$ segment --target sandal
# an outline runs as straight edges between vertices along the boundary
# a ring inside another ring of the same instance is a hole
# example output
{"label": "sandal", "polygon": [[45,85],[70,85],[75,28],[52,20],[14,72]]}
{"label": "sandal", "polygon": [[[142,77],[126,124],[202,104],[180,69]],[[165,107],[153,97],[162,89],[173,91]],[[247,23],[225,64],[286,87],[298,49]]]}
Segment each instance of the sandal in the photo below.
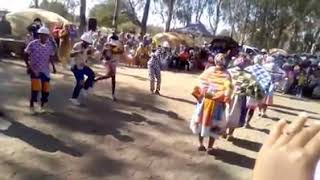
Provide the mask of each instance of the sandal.
{"label": "sandal", "polygon": [[206,147],[202,145],[198,147],[198,151],[203,152],[204,152],[208,149],[204,148]]}

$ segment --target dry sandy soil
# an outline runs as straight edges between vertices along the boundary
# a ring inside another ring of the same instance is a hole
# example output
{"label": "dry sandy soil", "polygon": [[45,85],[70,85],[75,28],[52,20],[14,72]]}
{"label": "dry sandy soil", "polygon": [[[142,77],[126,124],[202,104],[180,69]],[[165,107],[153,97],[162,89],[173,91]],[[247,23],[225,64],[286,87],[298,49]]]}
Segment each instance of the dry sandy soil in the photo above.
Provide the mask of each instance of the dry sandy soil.
{"label": "dry sandy soil", "polygon": [[[296,99],[288,96],[275,96],[275,106],[269,108],[268,114],[271,118],[261,119],[255,117],[252,122],[253,129],[242,128],[235,131],[236,140],[230,142],[220,139],[215,145],[218,149],[216,155],[212,156],[197,152],[197,138],[188,130],[188,124],[196,103],[190,93],[193,87],[197,82],[197,75],[172,72],[163,72],[162,97],[149,94],[147,71],[142,69],[133,69],[122,67],[118,68],[118,83],[117,90],[118,102],[111,102],[109,81],[101,82],[96,85],[94,92],[88,99],[83,99],[84,105],[80,107],[71,106],[68,99],[72,91],[74,80],[70,73],[60,69],[60,73],[52,77],[52,92],[50,96],[49,113],[34,116],[28,113],[29,80],[21,61],[3,60],[0,64],[0,109],[1,113],[0,128],[0,180],[122,180],[126,179],[135,180],[153,179],[166,180],[249,180],[257,153],[273,124],[280,118],[286,118],[290,120],[300,111],[305,110],[312,116],[311,121],[320,120],[320,105],[317,101]],[[101,66],[95,66],[96,71],[104,72]]]}

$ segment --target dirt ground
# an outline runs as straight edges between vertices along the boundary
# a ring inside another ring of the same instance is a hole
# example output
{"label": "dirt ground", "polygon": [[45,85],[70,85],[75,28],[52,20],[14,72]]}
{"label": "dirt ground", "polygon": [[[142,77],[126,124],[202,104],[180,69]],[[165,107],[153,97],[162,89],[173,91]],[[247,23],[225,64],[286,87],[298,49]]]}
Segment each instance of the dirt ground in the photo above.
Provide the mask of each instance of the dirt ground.
{"label": "dirt ground", "polygon": [[[279,95],[275,97],[275,106],[271,107],[267,112],[270,118],[262,119],[255,117],[252,122],[253,128],[249,129],[242,128],[235,131],[236,139],[232,142],[221,140],[217,141],[215,145],[218,149],[215,156],[211,156],[197,152],[197,137],[192,134],[188,127],[190,118],[194,110],[195,101],[190,94],[193,87],[197,82],[197,74],[187,74],[179,72],[163,72],[162,97],[149,94],[149,83],[146,69],[118,68],[117,94],[119,101],[114,103],[111,99],[110,81],[100,82],[96,85],[94,92],[88,99],[82,99],[85,105],[78,107],[71,106],[68,99],[71,95],[74,81],[70,72],[59,69],[60,73],[52,76],[52,92],[50,96],[49,112],[41,115],[31,115],[28,111],[29,79],[26,73],[22,62],[15,60],[1,60],[0,65],[0,113],[0,180],[122,180],[126,179],[135,180],[153,179],[160,180],[246,180],[250,179],[257,153],[273,124],[282,117],[290,120],[303,109],[311,115],[311,121],[320,120],[320,103],[315,101]],[[98,72],[103,72],[102,67],[96,65],[94,69]]]}

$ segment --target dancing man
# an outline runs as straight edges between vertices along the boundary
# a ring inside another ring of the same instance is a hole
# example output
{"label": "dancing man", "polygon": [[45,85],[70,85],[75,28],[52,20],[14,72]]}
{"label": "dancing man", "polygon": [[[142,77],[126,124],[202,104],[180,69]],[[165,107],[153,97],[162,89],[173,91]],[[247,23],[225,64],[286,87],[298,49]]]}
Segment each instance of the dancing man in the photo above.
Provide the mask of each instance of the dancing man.
{"label": "dancing man", "polygon": [[53,61],[55,53],[53,45],[48,41],[49,34],[49,30],[45,27],[41,27],[38,31],[39,39],[34,40],[29,43],[25,50],[25,61],[27,68],[27,72],[31,78],[31,88],[30,109],[31,113],[35,113],[35,105],[34,103],[38,101],[38,95],[40,91],[42,92],[41,103],[39,109],[40,113],[44,112],[44,105],[48,102],[49,92],[50,84],[49,86],[50,78],[50,69],[49,64],[51,64],[53,68],[53,72],[56,73],[56,69]]}

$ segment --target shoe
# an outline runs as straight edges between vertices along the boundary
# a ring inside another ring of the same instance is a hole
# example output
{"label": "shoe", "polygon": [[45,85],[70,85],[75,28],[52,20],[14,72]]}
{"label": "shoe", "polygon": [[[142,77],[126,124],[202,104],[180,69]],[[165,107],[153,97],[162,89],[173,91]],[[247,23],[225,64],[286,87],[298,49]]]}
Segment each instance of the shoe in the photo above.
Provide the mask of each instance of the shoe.
{"label": "shoe", "polygon": [[72,104],[76,106],[80,106],[81,104],[78,100],[78,99],[71,98],[69,99]]}
{"label": "shoe", "polygon": [[160,95],[160,93],[157,89],[155,92],[156,95]]}
{"label": "shoe", "polygon": [[36,115],[35,107],[30,107],[30,114],[34,115],[35,113]]}
{"label": "shoe", "polygon": [[46,112],[46,109],[43,107],[39,106],[38,110],[36,111],[41,114]]}
{"label": "shoe", "polygon": [[117,101],[117,99],[115,95],[112,95],[112,99],[113,101]]}
{"label": "shoe", "polygon": [[82,91],[82,95],[85,97],[88,97],[89,93],[88,90],[83,89]]}

